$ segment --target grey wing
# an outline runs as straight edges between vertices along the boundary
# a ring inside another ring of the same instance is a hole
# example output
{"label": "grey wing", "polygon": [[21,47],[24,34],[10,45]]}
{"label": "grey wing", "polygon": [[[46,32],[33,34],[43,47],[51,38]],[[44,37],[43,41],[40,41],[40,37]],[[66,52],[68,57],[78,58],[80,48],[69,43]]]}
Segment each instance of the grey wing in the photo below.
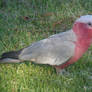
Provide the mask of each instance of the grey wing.
{"label": "grey wing", "polygon": [[19,58],[22,60],[32,60],[37,63],[43,64],[58,65],[62,64],[72,57],[74,54],[75,45],[72,40],[74,39],[71,37],[72,39],[71,41],[70,36],[68,40],[67,38],[66,40],[67,36],[66,37],[61,34],[57,34],[59,35],[52,36],[46,39],[39,41],[35,43],[34,43],[28,47],[24,49],[23,50],[20,55]]}

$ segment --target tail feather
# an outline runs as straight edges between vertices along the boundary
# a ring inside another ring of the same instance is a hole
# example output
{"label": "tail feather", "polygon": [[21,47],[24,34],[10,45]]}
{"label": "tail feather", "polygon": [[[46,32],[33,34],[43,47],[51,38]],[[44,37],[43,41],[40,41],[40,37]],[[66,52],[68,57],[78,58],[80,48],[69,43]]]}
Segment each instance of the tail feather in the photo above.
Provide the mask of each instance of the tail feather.
{"label": "tail feather", "polygon": [[17,59],[7,58],[3,58],[5,59],[0,58],[0,63],[16,63],[23,62],[21,60]]}
{"label": "tail feather", "polygon": [[18,57],[21,52],[22,51],[10,51],[12,52],[7,52],[2,54],[1,58],[3,59],[4,58],[11,58],[18,59]]}
{"label": "tail feather", "polygon": [[22,62],[19,60],[19,56],[22,50],[22,49],[18,51],[13,51],[7,52],[2,54],[0,59],[0,63],[13,63]]}

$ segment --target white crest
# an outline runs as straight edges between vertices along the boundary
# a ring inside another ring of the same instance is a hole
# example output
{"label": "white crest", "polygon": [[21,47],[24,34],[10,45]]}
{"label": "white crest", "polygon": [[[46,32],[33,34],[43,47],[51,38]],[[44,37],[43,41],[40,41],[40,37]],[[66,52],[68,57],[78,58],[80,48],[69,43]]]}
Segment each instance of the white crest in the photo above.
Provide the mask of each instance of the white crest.
{"label": "white crest", "polygon": [[85,15],[83,16],[82,16],[75,21],[75,22],[88,23],[90,23],[88,22],[92,23],[92,15]]}

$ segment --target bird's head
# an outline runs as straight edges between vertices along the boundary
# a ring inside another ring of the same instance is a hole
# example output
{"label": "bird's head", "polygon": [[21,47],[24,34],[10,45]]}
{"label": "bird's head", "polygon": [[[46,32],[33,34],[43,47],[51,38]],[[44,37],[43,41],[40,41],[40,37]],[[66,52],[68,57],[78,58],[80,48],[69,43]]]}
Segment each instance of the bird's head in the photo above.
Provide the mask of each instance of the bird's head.
{"label": "bird's head", "polygon": [[76,20],[73,26],[73,30],[78,38],[92,39],[92,15],[86,15],[82,16]]}

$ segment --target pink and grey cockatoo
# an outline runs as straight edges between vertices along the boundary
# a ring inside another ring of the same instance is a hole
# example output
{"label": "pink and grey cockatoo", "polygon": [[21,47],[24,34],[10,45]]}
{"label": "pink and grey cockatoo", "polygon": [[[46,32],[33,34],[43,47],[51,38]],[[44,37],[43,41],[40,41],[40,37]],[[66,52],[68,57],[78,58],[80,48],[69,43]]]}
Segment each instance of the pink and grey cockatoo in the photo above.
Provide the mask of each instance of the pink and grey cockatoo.
{"label": "pink and grey cockatoo", "polygon": [[3,63],[16,63],[26,61],[24,60],[32,61],[39,64],[48,64],[55,67],[57,71],[63,70],[63,69],[71,64],[75,63],[88,49],[90,46],[92,42],[92,15],[84,15],[86,16],[81,16],[81,17],[77,19],[73,25],[72,29],[68,31],[53,35],[47,38],[34,43],[29,46],[18,51],[13,51],[2,54],[1,59],[0,57],[0,62]]}

